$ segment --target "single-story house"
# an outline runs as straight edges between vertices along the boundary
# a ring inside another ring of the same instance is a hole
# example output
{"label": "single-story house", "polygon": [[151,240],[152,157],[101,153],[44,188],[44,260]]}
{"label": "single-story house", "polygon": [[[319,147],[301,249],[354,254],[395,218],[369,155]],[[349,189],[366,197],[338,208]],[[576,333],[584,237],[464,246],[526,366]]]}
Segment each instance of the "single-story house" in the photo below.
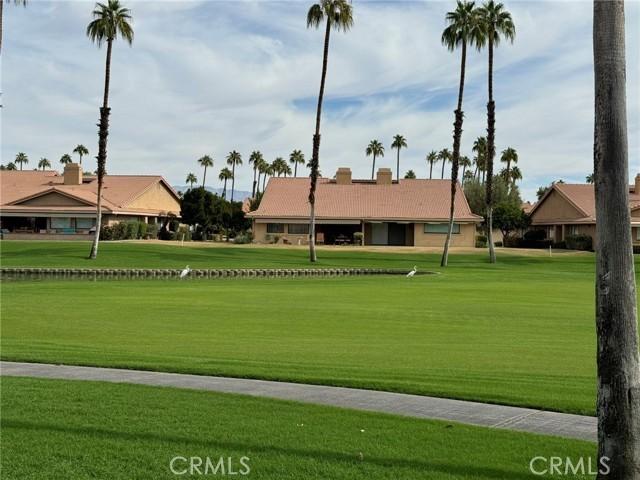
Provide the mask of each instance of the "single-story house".
{"label": "single-story house", "polygon": [[[450,205],[451,180],[402,179],[392,181],[392,171],[387,168],[379,169],[375,180],[353,180],[350,168],[339,168],[334,179],[319,178],[316,193],[316,242],[327,244],[354,243],[357,232],[361,233],[365,245],[426,246],[443,246],[447,233]],[[276,178],[270,179],[258,209],[246,215],[253,221],[254,242],[269,243],[277,240],[294,244],[308,243],[310,206],[308,200],[310,178]],[[475,246],[476,226],[483,219],[472,213],[462,189],[458,183],[456,196],[452,245],[471,247]]]}
{"label": "single-story house", "polygon": [[[577,184],[555,183],[550,187],[542,198],[535,204],[530,213],[531,221],[531,229],[541,229],[546,231],[547,238],[557,242],[564,241],[568,235],[574,235],[583,234],[591,236],[595,245],[596,241],[596,217],[594,184]],[[635,184],[629,186],[629,206],[631,214],[632,236],[634,243],[640,243],[640,173],[635,178]]]}
{"label": "single-story house", "polygon": [[[63,238],[67,239],[86,238],[95,232],[97,195],[97,176],[84,176],[80,165],[72,163],[65,166],[63,174],[53,171],[0,171],[0,225],[5,239],[34,239]],[[171,215],[180,216],[180,200],[178,195],[163,177],[147,175],[105,175],[103,187],[103,224],[108,225],[123,221],[142,221],[148,223],[158,223]]]}

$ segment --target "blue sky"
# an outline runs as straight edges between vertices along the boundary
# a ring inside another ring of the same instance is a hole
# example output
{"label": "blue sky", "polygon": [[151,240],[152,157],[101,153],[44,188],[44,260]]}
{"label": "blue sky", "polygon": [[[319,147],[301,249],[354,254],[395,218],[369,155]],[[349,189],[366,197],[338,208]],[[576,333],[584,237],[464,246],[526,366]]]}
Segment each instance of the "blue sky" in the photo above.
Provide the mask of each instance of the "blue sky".
{"label": "blue sky", "polygon": [[[239,150],[246,160],[252,150],[260,149],[269,161],[299,148],[310,156],[324,32],[306,29],[305,18],[310,1],[124,1],[134,15],[135,40],[132,48],[118,41],[113,53],[108,171],[112,173],[161,173],[173,184],[183,184],[186,173],[202,174],[195,161],[205,153],[214,156],[216,176],[229,150]],[[363,153],[368,142],[377,137],[388,149],[377,165],[395,167],[395,153],[389,148],[393,135],[400,133],[407,137],[409,148],[401,152],[401,172],[412,169],[422,176],[428,174],[424,158],[428,151],[450,147],[459,69],[459,52],[450,53],[439,43],[445,15],[455,2],[354,1],[355,25],[351,32],[332,35],[322,132],[321,171],[331,176],[339,166],[350,166],[357,178],[370,176],[370,161]],[[592,170],[593,119],[592,6],[590,1],[535,2],[507,1],[518,31],[514,45],[503,43],[496,52],[497,149],[514,147],[519,151],[523,197],[534,200],[537,187],[557,179],[579,182]],[[91,44],[84,34],[94,1],[32,1],[27,8],[5,5],[2,63],[2,163],[10,162],[19,150],[28,153],[32,168],[42,156],[54,162],[80,142],[86,145],[94,156],[97,150],[97,120],[103,85],[104,51]],[[640,104],[639,89],[640,1],[627,2],[627,50],[630,175],[640,172]],[[468,58],[462,153],[471,157],[472,140],[485,133],[486,53],[472,51]],[[237,173],[236,188],[250,190],[251,173],[247,165]]]}

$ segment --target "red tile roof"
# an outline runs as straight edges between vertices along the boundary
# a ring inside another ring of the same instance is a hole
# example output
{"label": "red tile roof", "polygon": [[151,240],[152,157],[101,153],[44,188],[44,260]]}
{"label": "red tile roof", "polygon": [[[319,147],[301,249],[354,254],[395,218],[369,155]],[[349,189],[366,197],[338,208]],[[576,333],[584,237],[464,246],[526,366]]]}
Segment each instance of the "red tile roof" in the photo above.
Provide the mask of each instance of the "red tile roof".
{"label": "red tile roof", "polygon": [[[316,218],[322,219],[395,220],[418,220],[422,221],[445,220],[449,219],[451,181],[444,180],[404,179],[389,185],[357,180],[350,184],[339,184],[327,178],[320,178],[317,185],[316,202]],[[309,190],[309,178],[270,178],[259,208],[247,216],[254,218],[309,218],[308,194]],[[459,221],[480,222],[482,218],[472,213],[460,185],[458,183],[455,206],[455,218]]]}

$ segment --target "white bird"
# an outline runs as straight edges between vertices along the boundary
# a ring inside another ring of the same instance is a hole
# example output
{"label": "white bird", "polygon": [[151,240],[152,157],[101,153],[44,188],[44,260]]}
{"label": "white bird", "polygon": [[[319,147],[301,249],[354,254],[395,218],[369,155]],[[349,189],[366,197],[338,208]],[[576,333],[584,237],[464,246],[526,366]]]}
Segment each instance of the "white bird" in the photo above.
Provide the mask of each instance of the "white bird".
{"label": "white bird", "polygon": [[416,274],[417,270],[417,266],[414,265],[413,270],[412,270],[405,276],[409,277],[413,277]]}
{"label": "white bird", "polygon": [[185,269],[183,269],[180,275],[180,278],[185,278],[191,271],[190,267],[187,265]]}

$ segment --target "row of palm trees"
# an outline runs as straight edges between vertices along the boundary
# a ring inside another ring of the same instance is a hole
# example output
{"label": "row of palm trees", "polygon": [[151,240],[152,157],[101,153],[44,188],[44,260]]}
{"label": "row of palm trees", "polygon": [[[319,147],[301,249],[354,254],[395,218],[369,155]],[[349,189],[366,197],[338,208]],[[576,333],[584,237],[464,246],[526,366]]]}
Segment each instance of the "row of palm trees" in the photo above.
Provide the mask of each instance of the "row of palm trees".
{"label": "row of palm trees", "polygon": [[[6,168],[8,170],[18,170],[17,165],[19,165],[19,170],[23,171],[23,167],[29,163],[29,157],[23,152],[19,152],[16,156],[13,162],[9,163]],[[72,152],[79,155],[79,163],[82,164],[82,157],[89,154],[88,149],[80,143]],[[52,163],[46,158],[42,157],[37,164],[38,169],[44,170],[52,167]],[[63,166],[73,162],[72,157],[68,154],[63,154],[59,161]]]}
{"label": "row of palm trees", "polygon": [[[370,141],[365,150],[366,157],[372,156],[372,170],[371,179],[373,179],[375,174],[375,168],[376,158],[384,156],[385,149],[382,142],[376,139]],[[399,134],[394,136],[391,146],[391,148],[396,150],[397,154],[396,158],[397,162],[396,167],[396,178],[400,180],[400,150],[403,148],[407,148],[407,141],[405,137]]]}

